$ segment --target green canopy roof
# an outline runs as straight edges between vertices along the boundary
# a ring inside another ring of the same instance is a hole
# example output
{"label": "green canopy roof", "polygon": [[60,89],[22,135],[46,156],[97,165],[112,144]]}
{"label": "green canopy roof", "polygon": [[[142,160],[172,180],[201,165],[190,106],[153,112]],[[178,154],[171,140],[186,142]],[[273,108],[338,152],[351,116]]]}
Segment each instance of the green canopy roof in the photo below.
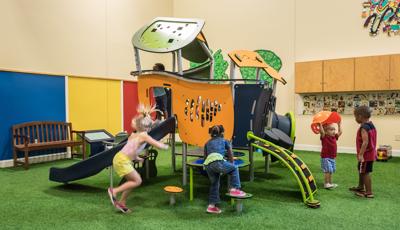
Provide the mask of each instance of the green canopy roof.
{"label": "green canopy roof", "polygon": [[195,38],[200,34],[204,24],[204,20],[200,19],[169,18],[169,17],[157,17],[150,24],[143,27],[134,34],[132,41],[133,46],[141,50],[156,53],[164,53],[171,52],[182,49],[182,56],[190,61],[198,62],[202,62],[206,61],[208,57],[206,53],[199,42],[202,42]]}

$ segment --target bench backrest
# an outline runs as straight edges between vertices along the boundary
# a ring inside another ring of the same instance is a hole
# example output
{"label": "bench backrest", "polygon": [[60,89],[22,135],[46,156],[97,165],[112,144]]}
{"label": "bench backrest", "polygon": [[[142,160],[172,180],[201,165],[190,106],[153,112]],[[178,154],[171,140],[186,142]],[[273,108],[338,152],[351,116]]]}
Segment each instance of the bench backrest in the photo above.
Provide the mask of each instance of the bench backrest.
{"label": "bench backrest", "polygon": [[[13,142],[14,145],[24,144],[24,138],[21,136],[28,136],[29,143],[40,143],[56,141],[71,140],[72,136],[72,123],[49,121],[37,121],[35,122],[30,122],[19,124],[12,126]],[[16,138],[15,135],[19,135]]]}

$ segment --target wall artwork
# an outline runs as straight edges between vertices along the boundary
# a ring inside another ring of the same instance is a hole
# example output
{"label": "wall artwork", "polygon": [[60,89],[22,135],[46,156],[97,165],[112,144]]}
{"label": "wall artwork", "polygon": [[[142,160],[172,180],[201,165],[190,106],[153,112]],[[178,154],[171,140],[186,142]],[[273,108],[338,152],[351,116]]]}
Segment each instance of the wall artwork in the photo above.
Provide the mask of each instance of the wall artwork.
{"label": "wall artwork", "polygon": [[342,114],[352,115],[354,108],[359,106],[364,105],[371,107],[374,115],[400,115],[400,92],[380,92],[378,93],[370,93],[348,94],[316,94],[302,95],[302,101],[300,106],[299,113],[306,115],[312,115],[319,112],[323,110],[328,111],[336,111]]}
{"label": "wall artwork", "polygon": [[389,35],[389,36],[394,35],[400,35],[400,0],[370,0],[368,1],[364,1],[362,5],[363,5],[362,18],[366,19],[365,20],[364,25],[365,28],[369,28],[371,36],[376,36],[380,30]]}

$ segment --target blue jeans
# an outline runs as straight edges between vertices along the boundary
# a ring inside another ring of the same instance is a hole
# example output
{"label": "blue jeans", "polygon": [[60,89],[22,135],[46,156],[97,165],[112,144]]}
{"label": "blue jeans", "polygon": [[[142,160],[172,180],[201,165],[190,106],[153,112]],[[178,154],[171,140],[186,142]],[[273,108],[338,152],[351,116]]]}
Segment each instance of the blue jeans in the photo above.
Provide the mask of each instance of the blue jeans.
{"label": "blue jeans", "polygon": [[209,204],[216,204],[220,202],[219,190],[220,184],[220,176],[225,174],[229,174],[230,176],[230,186],[233,188],[240,188],[241,186],[240,181],[239,172],[238,168],[234,164],[227,161],[226,161],[218,160],[220,161],[215,161],[205,166],[207,173],[211,183],[210,189],[209,200]]}

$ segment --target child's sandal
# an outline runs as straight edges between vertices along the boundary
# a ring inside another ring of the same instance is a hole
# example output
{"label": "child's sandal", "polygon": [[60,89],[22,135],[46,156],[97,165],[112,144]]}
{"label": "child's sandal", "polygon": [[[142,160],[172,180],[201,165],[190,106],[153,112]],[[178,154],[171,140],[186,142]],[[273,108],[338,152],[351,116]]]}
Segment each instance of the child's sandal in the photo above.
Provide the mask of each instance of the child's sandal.
{"label": "child's sandal", "polygon": [[357,191],[359,192],[355,192],[355,195],[361,197],[365,197],[366,196],[365,192]]}
{"label": "child's sandal", "polygon": [[364,189],[363,188],[355,187],[357,186],[353,187],[350,187],[349,190],[355,192],[364,192]]}
{"label": "child's sandal", "polygon": [[368,194],[364,192],[357,192],[354,194],[361,197],[370,198],[374,198],[374,195],[372,193]]}
{"label": "child's sandal", "polygon": [[374,198],[374,194],[365,194],[365,197],[368,198]]}
{"label": "child's sandal", "polygon": [[119,210],[123,213],[131,213],[132,211],[132,210],[128,208],[123,204],[117,201],[115,203],[115,208]]}

